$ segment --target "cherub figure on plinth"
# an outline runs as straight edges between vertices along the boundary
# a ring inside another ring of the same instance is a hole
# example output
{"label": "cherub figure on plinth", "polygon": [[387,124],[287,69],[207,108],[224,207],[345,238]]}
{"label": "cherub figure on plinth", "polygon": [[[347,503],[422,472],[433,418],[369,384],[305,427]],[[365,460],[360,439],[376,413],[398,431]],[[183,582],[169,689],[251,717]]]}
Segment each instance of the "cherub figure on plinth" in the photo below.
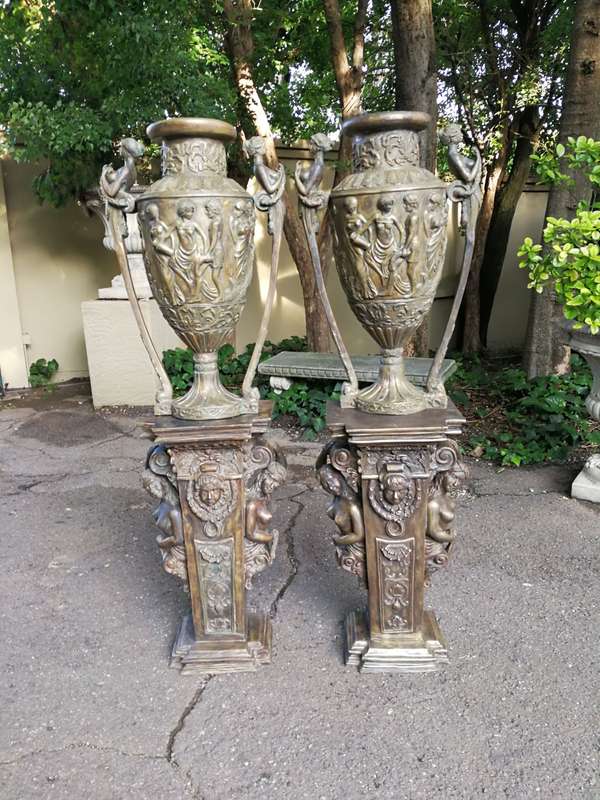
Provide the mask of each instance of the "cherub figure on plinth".
{"label": "cherub figure on plinth", "polygon": [[177,490],[166,476],[158,475],[147,469],[142,478],[143,486],[151,495],[160,501],[158,506],[153,513],[154,520],[161,533],[155,538],[161,551],[163,567],[166,572],[175,575],[184,581],[184,588],[188,592],[188,581],[181,509]]}
{"label": "cherub figure on plinth", "polygon": [[286,474],[286,469],[284,465],[275,460],[271,460],[264,468],[252,473],[247,483],[247,493],[248,499],[246,505],[244,550],[245,570],[245,589],[250,589],[254,575],[262,571],[274,561],[277,547],[279,534],[277,530],[269,530],[273,515],[269,507],[271,496],[275,489],[284,482]]}
{"label": "cherub figure on plinth", "polygon": [[456,506],[456,493],[466,476],[466,469],[459,463],[450,470],[438,473],[434,478],[430,488],[427,506],[427,520],[425,544],[426,574],[427,584],[429,586],[431,574],[441,566],[445,566],[448,562],[450,552],[456,537],[456,530],[453,525]]}
{"label": "cherub figure on plinth", "polygon": [[330,465],[326,464],[319,469],[319,479],[324,490],[334,497],[327,509],[328,516],[335,522],[341,534],[333,537],[339,566],[355,575],[366,581],[365,560],[365,535],[362,508],[356,492],[350,487],[341,473]]}

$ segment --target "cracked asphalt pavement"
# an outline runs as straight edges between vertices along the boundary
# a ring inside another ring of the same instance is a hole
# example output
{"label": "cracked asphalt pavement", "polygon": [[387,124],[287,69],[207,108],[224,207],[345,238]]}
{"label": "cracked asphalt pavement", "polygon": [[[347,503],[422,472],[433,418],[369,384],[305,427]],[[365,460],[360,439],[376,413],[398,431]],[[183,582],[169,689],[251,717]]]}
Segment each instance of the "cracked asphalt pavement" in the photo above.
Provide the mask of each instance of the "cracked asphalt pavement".
{"label": "cracked asphalt pavement", "polygon": [[273,663],[252,674],[184,677],[167,666],[170,645],[187,602],[178,580],[162,572],[151,513],[154,502],[141,488],[140,476],[149,442],[141,436],[140,416],[94,413],[87,397],[72,392],[49,397],[45,402],[0,403],[0,526],[4,555],[0,566],[2,662],[0,748],[0,800],[348,800],[405,800],[469,798],[600,798],[598,758],[600,746],[598,638],[600,507],[568,498],[573,466],[501,471],[475,463],[458,514],[460,541],[446,570],[435,573],[428,598],[448,639],[451,663],[444,672],[431,675],[361,675],[342,663],[342,620],[348,610],[365,604],[365,591],[335,564],[325,494],[316,486],[311,467],[317,451],[291,447],[289,481],[276,493],[274,522],[282,538],[275,566],[256,578],[249,605],[270,611],[274,629]]}

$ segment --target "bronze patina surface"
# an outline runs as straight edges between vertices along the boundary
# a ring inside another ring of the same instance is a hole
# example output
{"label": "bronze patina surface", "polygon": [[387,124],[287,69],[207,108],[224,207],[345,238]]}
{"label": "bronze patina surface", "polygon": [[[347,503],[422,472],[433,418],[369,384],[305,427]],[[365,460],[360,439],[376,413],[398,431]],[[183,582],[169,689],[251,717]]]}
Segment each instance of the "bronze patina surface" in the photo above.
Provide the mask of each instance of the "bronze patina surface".
{"label": "bronze patina surface", "polygon": [[173,401],[173,415],[186,419],[226,418],[257,410],[257,397],[251,392],[240,398],[222,387],[217,368],[217,350],[232,334],[243,308],[253,269],[255,212],[252,197],[234,180],[227,178],[225,144],[237,138],[235,128],[220,120],[176,118],[154,123],[148,127],[148,137],[162,142],[162,177],[150,186],[136,202],[145,248],[145,263],[153,293],[167,321],[194,354],[194,384],[186,395]]}
{"label": "bronze patina surface", "polygon": [[272,516],[269,506],[271,493],[285,480],[285,461],[277,449],[264,438],[271,414],[270,403],[261,403],[258,413],[216,422],[184,422],[166,417],[150,426],[155,443],[149,452],[144,487],[160,502],[153,516],[160,531],[157,537],[165,571],[180,577],[190,597],[191,612],[182,621],[172,651],[171,666],[180,667],[184,675],[191,672],[214,673],[248,671],[271,660],[271,624],[268,615],[247,612],[246,592],[251,586],[253,576],[272,563],[276,553],[278,532],[269,528]]}
{"label": "bronze patina surface", "polygon": [[[254,169],[260,190],[253,198],[235,181],[227,177],[226,144],[236,139],[236,129],[224,121],[199,118],[169,118],[148,126],[148,137],[162,142],[162,177],[142,192],[132,192],[136,177],[135,160],[143,155],[144,147],[133,139],[124,139],[120,149],[126,163],[116,171],[110,164],[104,167],[100,183],[102,198],[106,205],[109,230],[142,338],[161,386],[155,405],[155,413],[193,420],[228,418],[258,411],[259,394],[252,384],[265,339],[274,298],[284,215],[282,195],[285,184],[283,168],[272,170],[263,163],[264,140],[254,136],[247,144],[247,154],[253,157]],[[240,396],[225,390],[217,368],[217,350],[232,337],[244,305],[254,263],[255,207],[268,214],[268,231],[273,240],[269,286],[263,316]],[[144,263],[153,295],[168,323],[194,354],[194,380],[184,397],[173,399],[170,383],[143,318],[133,286],[123,241],[127,234],[127,214],[135,211],[143,241]]]}
{"label": "bronze patina surface", "polygon": [[[341,394],[341,406],[378,414],[412,414],[428,408],[446,408],[447,398],[439,372],[454,328],[472,255],[474,224],[478,207],[476,191],[481,174],[481,159],[465,157],[457,150],[454,132],[449,127],[449,163],[458,180],[448,185],[420,165],[419,134],[431,121],[425,112],[396,111],[354,116],[342,124],[343,133],[352,139],[353,169],[327,194],[319,189],[323,173],[323,152],[330,146],[322,133],[312,137],[315,158],[309,170],[297,166],[296,180],[302,216],[315,271],[316,282],[348,381]],[[403,356],[407,343],[431,309],[442,274],[447,238],[449,201],[463,203],[462,219],[467,229],[467,244],[457,292],[438,355],[433,363],[424,390],[411,383],[405,375]],[[370,386],[359,391],[356,373],[341,337],[325,289],[317,243],[319,220],[317,212],[328,204],[333,222],[335,260],[340,280],[355,316],[381,348],[378,379]]]}
{"label": "bronze patina surface", "polygon": [[417,672],[438,670],[448,659],[445,643],[433,612],[424,609],[424,591],[432,572],[447,563],[449,553],[456,536],[454,524],[456,490],[466,474],[453,436],[459,434],[464,420],[450,402],[447,409],[428,409],[412,415],[395,416],[370,414],[352,409],[343,409],[331,404],[328,411],[328,424],[333,437],[324,449],[317,463],[317,470],[322,486],[333,498],[327,512],[340,531],[333,539],[339,565],[364,581],[368,592],[368,607],[351,612],[346,619],[345,661],[363,672]]}
{"label": "bronze patina surface", "polygon": [[[141,334],[162,385],[155,407],[158,416],[149,427],[154,443],[148,455],[143,486],[160,502],[154,514],[164,569],[182,579],[191,599],[191,613],[183,621],[172,652],[172,663],[186,672],[194,670],[209,673],[250,670],[270,659],[271,628],[268,616],[246,613],[246,593],[254,575],[274,561],[278,532],[269,530],[271,493],[285,478],[285,461],[263,436],[271,419],[271,403],[259,401],[259,392],[252,384],[264,342],[273,305],[285,210],[282,198],[285,182],[283,168],[272,170],[263,163],[264,141],[256,136],[247,143],[260,189],[253,199],[237,182],[227,178],[225,144],[237,137],[234,127],[220,120],[172,117],[148,126],[148,137],[162,141],[162,177],[141,194],[132,194],[136,176],[135,161],[145,150],[136,140],[125,139],[120,147],[126,163],[118,169],[105,165],[101,179],[101,192],[107,208],[111,235]],[[126,214],[136,209],[144,245],[144,262],[153,293],[167,321],[194,353],[194,381],[186,396],[173,400],[171,387],[141,314],[122,241],[127,235]],[[243,307],[254,264],[255,207],[268,214],[268,230],[273,242],[268,294],[255,346],[238,396],[223,388],[217,366],[217,349],[231,337]]]}

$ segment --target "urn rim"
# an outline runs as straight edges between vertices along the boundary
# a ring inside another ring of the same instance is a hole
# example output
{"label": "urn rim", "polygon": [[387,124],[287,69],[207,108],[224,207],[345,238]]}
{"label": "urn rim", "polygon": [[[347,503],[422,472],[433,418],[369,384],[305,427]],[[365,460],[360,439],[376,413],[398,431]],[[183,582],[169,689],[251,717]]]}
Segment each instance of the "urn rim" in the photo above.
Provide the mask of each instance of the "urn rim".
{"label": "urn rim", "polygon": [[428,127],[431,121],[430,115],[424,112],[416,111],[394,111],[388,112],[365,113],[354,116],[342,123],[342,130],[344,135],[354,136],[358,134],[369,134],[397,129],[420,131]]}
{"label": "urn rim", "polygon": [[182,137],[204,137],[229,142],[234,141],[237,137],[237,132],[234,126],[222,120],[210,118],[182,117],[174,117],[151,123],[146,130],[147,135],[152,141]]}

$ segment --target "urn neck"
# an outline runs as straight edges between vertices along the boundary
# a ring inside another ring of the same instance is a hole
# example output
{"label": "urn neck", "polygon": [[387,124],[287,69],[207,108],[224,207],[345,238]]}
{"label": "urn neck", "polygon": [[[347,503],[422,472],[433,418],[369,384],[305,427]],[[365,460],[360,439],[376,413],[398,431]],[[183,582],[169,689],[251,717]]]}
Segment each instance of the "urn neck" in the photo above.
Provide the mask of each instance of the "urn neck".
{"label": "urn neck", "polygon": [[408,166],[419,166],[420,155],[419,138],[417,131],[397,129],[395,130],[356,135],[353,141],[353,168],[355,172],[362,172],[373,169],[393,169]]}
{"label": "urn neck", "polygon": [[225,144],[218,139],[207,137],[185,136],[174,138],[164,138],[162,146],[162,172],[163,176],[190,173],[198,175],[208,173],[226,177],[227,170]]}

